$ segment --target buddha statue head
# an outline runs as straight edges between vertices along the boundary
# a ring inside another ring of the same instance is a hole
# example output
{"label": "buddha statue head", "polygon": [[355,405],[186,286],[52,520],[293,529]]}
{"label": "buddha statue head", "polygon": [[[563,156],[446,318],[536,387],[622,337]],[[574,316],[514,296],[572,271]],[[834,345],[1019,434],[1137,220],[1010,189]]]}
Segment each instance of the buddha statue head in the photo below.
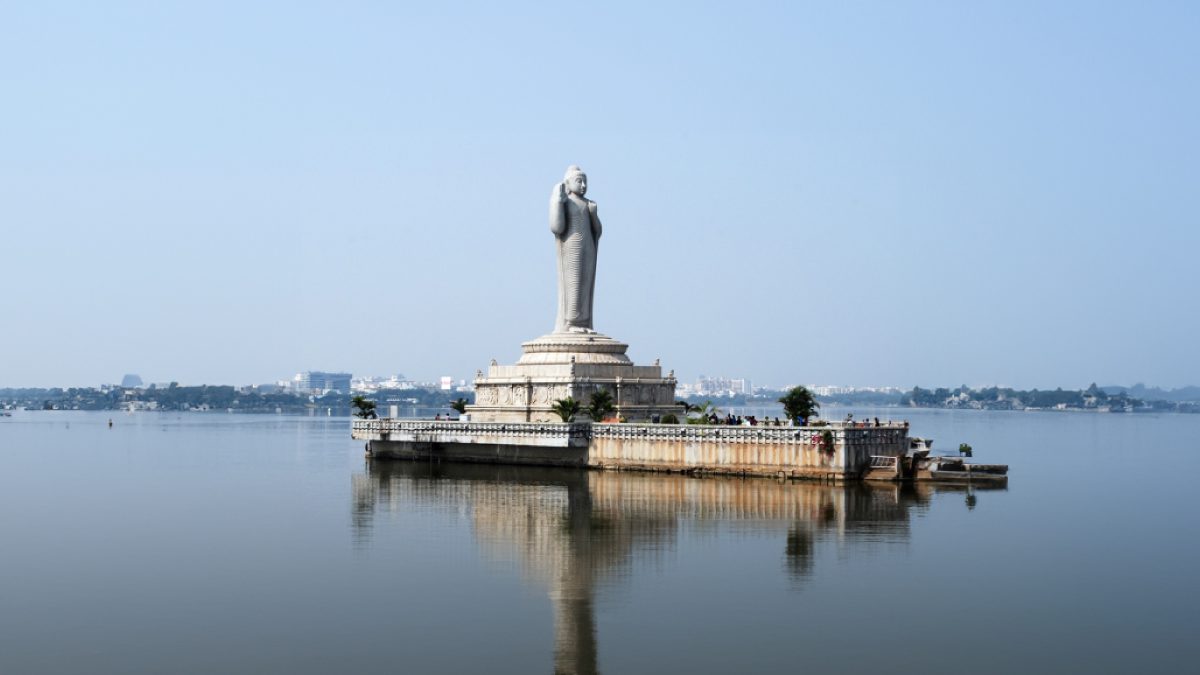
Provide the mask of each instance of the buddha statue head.
{"label": "buddha statue head", "polygon": [[587,188],[587,176],[578,165],[571,165],[566,171],[564,178],[564,184],[568,192],[576,194],[582,197],[586,194]]}

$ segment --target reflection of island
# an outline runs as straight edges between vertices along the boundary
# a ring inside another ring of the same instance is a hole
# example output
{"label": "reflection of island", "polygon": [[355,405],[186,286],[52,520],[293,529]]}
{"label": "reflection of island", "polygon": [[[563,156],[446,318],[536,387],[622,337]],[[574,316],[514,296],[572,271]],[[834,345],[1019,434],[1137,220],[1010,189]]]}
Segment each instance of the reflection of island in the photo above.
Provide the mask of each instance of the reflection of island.
{"label": "reflection of island", "polygon": [[547,587],[555,609],[555,671],[561,673],[597,673],[597,650],[593,601],[597,585],[624,572],[635,552],[660,551],[673,545],[681,522],[753,521],[758,531],[778,527],[787,571],[800,580],[812,574],[817,543],[832,539],[838,546],[907,540],[910,507],[926,504],[930,488],[923,486],[920,492],[890,484],[882,487],[857,484],[846,486],[751,479],[691,478],[685,476],[488,465],[447,464],[433,465],[417,462],[368,462],[367,474],[354,476],[354,522],[362,541],[368,537],[376,509],[393,510],[416,502],[470,512],[477,539],[490,556],[516,558],[529,576]]}

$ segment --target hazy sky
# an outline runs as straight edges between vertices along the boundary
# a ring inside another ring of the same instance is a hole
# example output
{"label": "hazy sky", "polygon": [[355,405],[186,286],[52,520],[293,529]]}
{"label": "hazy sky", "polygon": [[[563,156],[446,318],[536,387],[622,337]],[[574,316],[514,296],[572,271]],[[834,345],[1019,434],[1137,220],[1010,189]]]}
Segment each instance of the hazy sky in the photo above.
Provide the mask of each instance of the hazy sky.
{"label": "hazy sky", "polygon": [[603,219],[595,307],[596,329],[630,343],[635,361],[661,360],[682,379],[722,373],[768,384],[1085,386],[1090,383],[1199,384],[1200,289],[1200,3],[1100,2],[563,3],[219,2],[9,2],[0,7],[0,386],[95,385],[134,371],[149,381],[243,384],[274,381],[307,369],[468,378],[492,358],[513,362],[521,343],[553,329],[556,256],[546,214],[550,189],[570,163],[584,166]]}

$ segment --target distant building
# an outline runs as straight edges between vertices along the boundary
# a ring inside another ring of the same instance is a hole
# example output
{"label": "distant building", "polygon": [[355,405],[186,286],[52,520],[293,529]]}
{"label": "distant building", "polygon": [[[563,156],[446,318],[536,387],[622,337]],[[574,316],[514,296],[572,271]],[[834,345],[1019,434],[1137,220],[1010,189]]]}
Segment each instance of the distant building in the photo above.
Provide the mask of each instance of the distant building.
{"label": "distant building", "polygon": [[867,393],[886,394],[896,394],[903,393],[901,389],[894,387],[860,387],[829,385],[806,385],[810,390],[818,396],[826,397],[851,394]]}
{"label": "distant building", "polygon": [[728,396],[751,393],[751,384],[749,380],[742,378],[708,377],[701,375],[698,379],[693,389],[697,396]]}
{"label": "distant building", "polygon": [[139,375],[135,374],[125,374],[121,382],[121,387],[126,388],[139,388],[143,387],[143,382]]}
{"label": "distant building", "polygon": [[352,375],[348,373],[337,373],[318,371],[305,371],[297,374],[293,379],[293,388],[300,393],[322,393],[327,392],[350,393]]}
{"label": "distant building", "polygon": [[415,384],[402,374],[397,374],[389,377],[365,376],[356,378],[351,381],[351,387],[353,392],[372,393],[381,390],[403,390],[415,388]]}
{"label": "distant building", "polygon": [[453,385],[453,378],[450,376],[442,376],[439,383],[440,389],[444,391],[448,391],[452,389]]}

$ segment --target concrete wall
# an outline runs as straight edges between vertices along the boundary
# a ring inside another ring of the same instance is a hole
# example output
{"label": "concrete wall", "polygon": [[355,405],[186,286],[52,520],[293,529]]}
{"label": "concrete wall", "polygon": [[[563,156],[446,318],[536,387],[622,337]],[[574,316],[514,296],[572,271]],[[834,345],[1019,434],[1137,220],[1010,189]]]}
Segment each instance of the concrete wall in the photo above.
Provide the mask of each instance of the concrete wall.
{"label": "concrete wall", "polygon": [[368,441],[368,449],[372,456],[385,459],[398,459],[554,466],[586,466],[590,424],[469,423],[448,421],[381,419],[377,420],[354,420],[352,427],[352,437]]}
{"label": "concrete wall", "polygon": [[[578,466],[612,469],[764,475],[831,480],[858,479],[868,467],[871,455],[902,455],[908,447],[907,429],[899,426],[862,428],[838,424],[826,427],[799,427],[557,423],[493,423],[388,419],[380,420],[355,420],[352,437],[369,441],[369,449],[375,457],[497,463]],[[833,435],[832,449],[823,442],[826,430]]]}
{"label": "concrete wall", "polygon": [[[601,468],[767,475],[838,480],[858,477],[869,464],[870,454],[896,455],[903,453],[907,445],[906,431],[902,428],[744,427],[669,425],[598,425],[593,428],[588,464]],[[834,443],[831,449],[823,444],[823,434],[827,428],[833,435]]]}
{"label": "concrete wall", "polygon": [[352,437],[360,440],[400,442],[520,445],[553,448],[577,447],[586,449],[591,435],[591,425],[586,423],[572,423],[470,422],[400,419],[377,419],[373,420],[353,420],[352,425]]}
{"label": "concrete wall", "polygon": [[908,450],[909,442],[906,427],[895,425],[896,426],[866,427],[840,426],[839,431],[834,431],[842,448],[842,461],[845,466],[860,474],[868,468],[871,455],[892,456],[903,455]]}
{"label": "concrete wall", "polygon": [[583,467],[587,465],[587,448],[558,448],[495,443],[418,442],[412,441],[368,441],[368,447],[373,457],[381,459],[458,462],[544,466],[564,466]]}

